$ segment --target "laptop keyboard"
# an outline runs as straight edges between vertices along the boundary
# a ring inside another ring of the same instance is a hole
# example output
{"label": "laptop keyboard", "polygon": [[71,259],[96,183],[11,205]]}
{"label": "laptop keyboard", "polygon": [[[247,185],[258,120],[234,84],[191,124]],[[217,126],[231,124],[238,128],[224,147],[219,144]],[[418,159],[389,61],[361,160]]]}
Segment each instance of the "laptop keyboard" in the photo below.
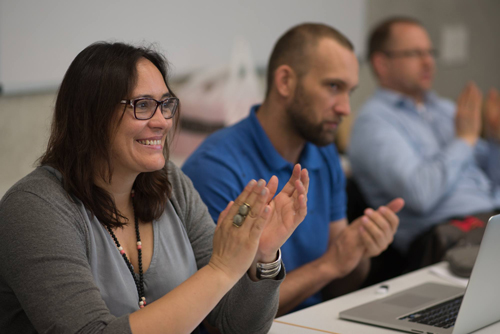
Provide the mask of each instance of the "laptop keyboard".
{"label": "laptop keyboard", "polygon": [[463,295],[453,299],[422,310],[403,317],[399,318],[399,320],[407,320],[413,322],[444,328],[449,328],[454,326],[458,313],[463,297]]}

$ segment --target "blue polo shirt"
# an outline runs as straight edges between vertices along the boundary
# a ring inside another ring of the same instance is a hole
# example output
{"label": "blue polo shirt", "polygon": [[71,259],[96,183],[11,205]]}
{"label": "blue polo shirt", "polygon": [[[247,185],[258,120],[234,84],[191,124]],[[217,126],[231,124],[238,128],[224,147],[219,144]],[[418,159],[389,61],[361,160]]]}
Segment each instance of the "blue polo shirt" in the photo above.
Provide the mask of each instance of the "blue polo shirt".
{"label": "blue polo shirt", "polygon": [[[233,126],[221,130],[208,137],[188,159],[181,169],[190,177],[216,223],[220,212],[226,208],[228,202],[236,198],[251,179],[263,179],[267,181],[275,174],[279,180],[278,193],[282,189],[291,176],[294,165],[283,158],[275,149],[256,117],[259,105],[252,107],[249,116]],[[300,165],[309,170],[310,182],[308,197],[308,215],[282,247],[282,258],[287,270],[291,271],[320,257],[327,249],[329,238],[329,223],[346,217],[345,179],[336,148],[333,144],[323,147],[319,147],[307,142],[299,158]],[[322,301],[321,295],[317,293],[302,303],[299,308],[310,306]]]}

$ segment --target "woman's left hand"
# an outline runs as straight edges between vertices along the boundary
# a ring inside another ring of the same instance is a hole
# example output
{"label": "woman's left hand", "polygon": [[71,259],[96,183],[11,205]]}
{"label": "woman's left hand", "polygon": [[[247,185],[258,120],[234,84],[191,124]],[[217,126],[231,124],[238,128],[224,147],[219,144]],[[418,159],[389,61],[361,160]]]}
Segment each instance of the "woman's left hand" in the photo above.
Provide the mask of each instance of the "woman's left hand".
{"label": "woman's left hand", "polygon": [[301,169],[300,165],[296,164],[289,180],[280,193],[274,197],[278,186],[278,180],[276,176],[271,177],[267,186],[270,192],[269,197],[269,204],[272,209],[272,216],[264,229],[260,238],[258,250],[256,256],[256,261],[266,263],[275,261],[276,257],[277,251],[291,235],[299,224],[303,221],[307,213],[307,195],[309,183],[309,177],[307,169]]}

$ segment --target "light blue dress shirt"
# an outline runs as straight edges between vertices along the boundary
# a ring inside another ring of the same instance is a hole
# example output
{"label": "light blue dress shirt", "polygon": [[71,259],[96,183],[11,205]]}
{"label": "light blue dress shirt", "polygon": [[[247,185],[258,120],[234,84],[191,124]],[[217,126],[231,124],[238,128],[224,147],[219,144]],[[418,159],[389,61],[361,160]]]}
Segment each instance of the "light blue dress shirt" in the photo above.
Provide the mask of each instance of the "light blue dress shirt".
{"label": "light blue dress shirt", "polygon": [[402,197],[407,204],[399,214],[401,222],[393,245],[404,253],[417,236],[436,224],[452,218],[490,211],[500,208],[500,145],[480,139],[474,148],[455,136],[454,118],[456,109],[453,102],[440,98],[432,92],[427,93],[424,104],[417,106],[413,100],[395,92],[379,88],[362,108],[352,130],[349,154],[353,174],[369,204],[375,207],[385,204],[396,197]]}

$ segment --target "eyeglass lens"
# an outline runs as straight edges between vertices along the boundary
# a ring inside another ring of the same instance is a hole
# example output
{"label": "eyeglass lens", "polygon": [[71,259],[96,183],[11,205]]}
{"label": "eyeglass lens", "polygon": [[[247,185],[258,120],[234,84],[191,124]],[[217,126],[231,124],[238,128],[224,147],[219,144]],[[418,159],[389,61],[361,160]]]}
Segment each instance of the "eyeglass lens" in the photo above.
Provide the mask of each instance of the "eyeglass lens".
{"label": "eyeglass lens", "polygon": [[390,57],[394,57],[413,58],[423,58],[427,56],[433,57],[433,58],[437,56],[437,50],[433,49],[423,50],[425,49],[413,49],[415,50],[411,50],[389,51],[384,52]]}
{"label": "eyeglass lens", "polygon": [[137,119],[147,119],[152,118],[159,104],[163,116],[167,119],[172,118],[176,111],[177,103],[176,99],[169,99],[162,101],[158,101],[151,99],[141,99],[135,101],[135,114]]}

